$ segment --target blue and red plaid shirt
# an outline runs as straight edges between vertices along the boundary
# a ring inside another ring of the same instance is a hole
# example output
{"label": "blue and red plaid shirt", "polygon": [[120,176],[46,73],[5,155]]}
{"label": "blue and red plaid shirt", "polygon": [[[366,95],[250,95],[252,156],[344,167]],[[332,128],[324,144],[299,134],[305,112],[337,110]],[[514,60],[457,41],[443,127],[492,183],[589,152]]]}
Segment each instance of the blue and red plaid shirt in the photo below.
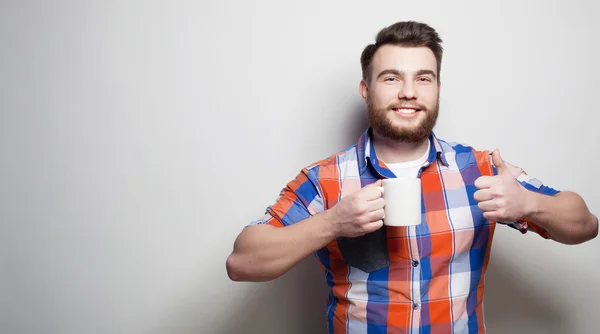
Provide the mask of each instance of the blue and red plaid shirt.
{"label": "blue and red plaid shirt", "polygon": [[[490,151],[478,151],[468,146],[444,141],[431,134],[428,161],[419,173],[422,184],[422,224],[410,227],[385,227],[389,266],[369,273],[348,264],[344,261],[337,239],[314,253],[325,273],[325,278],[330,290],[326,309],[329,333],[485,333],[483,310],[484,276],[489,260],[490,250],[496,222],[485,219],[473,196],[476,189],[473,182],[482,175],[496,175],[496,171],[490,160]],[[346,196],[379,179],[395,177],[382,161],[378,160],[370,138],[370,128],[360,138],[358,143],[328,158],[303,169],[282,191],[277,201],[266,210],[266,215],[249,225],[266,224],[284,228],[332,207]],[[559,192],[544,185],[517,167],[511,166],[513,173],[522,186],[529,190],[548,195],[553,195]],[[531,229],[547,239],[547,233],[530,221],[522,220],[515,222],[501,222],[525,233]]]}

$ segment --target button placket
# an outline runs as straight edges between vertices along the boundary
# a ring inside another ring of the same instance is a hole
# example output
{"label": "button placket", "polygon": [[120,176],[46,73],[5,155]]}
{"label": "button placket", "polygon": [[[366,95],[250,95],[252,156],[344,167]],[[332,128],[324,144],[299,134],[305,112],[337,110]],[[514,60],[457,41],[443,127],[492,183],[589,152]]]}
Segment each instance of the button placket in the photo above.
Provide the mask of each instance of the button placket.
{"label": "button placket", "polygon": [[411,271],[412,273],[412,306],[413,312],[417,310],[421,301],[421,271],[419,267],[419,250],[418,239],[416,233],[416,227],[411,225],[408,229],[408,235],[410,246],[410,250],[411,260],[410,265],[413,267]]}

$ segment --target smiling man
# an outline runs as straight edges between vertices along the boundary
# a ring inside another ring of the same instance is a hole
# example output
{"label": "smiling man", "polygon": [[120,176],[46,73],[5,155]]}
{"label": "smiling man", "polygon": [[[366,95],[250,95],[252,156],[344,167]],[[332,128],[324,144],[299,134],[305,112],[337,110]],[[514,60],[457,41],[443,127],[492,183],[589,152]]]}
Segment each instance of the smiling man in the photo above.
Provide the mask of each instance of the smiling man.
{"label": "smiling man", "polygon": [[[379,31],[375,44],[367,45],[361,56],[363,76],[358,90],[367,104],[370,126],[352,147],[306,167],[282,191],[277,201],[268,207],[265,215],[247,226],[236,239],[233,251],[226,263],[229,276],[234,281],[262,281],[274,279],[282,275],[308,255],[314,253],[322,266],[330,292],[326,309],[328,333],[485,333],[483,313],[484,275],[487,267],[494,231],[497,224],[507,225],[523,233],[533,231],[545,238],[568,244],[581,243],[596,237],[599,221],[588,209],[582,198],[576,193],[552,189],[502,159],[499,152],[480,151],[468,146],[448,142],[436,137],[433,130],[438,116],[442,51],[441,40],[435,30],[425,24],[414,22],[399,22]],[[378,188],[383,178],[412,177],[421,179],[422,224],[409,227],[391,227],[382,225],[385,203]]]}

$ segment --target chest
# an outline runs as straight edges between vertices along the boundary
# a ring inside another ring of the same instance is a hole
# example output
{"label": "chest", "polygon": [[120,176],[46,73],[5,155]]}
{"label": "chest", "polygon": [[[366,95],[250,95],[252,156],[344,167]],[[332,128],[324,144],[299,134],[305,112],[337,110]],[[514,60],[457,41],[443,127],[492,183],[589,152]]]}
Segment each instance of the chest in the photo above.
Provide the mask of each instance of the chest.
{"label": "chest", "polygon": [[[437,161],[421,168],[417,176],[421,181],[421,224],[413,227],[386,227],[388,237],[400,241],[411,238],[426,240],[431,243],[442,244],[452,244],[455,252],[472,247],[476,238],[483,238],[480,242],[485,242],[493,223],[483,217],[483,213],[478,207],[478,203],[474,199],[474,194],[478,189],[473,185],[479,177],[494,175],[489,160],[483,155],[479,160],[474,158],[461,166],[456,164],[444,165]],[[377,170],[373,169],[358,177],[341,178],[340,191],[337,197],[332,200],[328,201],[330,206],[359,190],[366,185],[373,182],[381,177]],[[385,205],[394,205],[394,203],[388,203]]]}

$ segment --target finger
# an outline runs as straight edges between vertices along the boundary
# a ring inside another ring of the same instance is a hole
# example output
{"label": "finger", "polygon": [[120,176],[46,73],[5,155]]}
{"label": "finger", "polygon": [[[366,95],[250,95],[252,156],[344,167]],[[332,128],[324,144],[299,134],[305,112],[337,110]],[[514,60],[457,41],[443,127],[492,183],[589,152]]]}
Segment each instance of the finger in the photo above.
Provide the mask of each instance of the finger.
{"label": "finger", "polygon": [[475,187],[479,189],[490,188],[493,182],[493,177],[491,176],[482,176],[478,178],[477,178],[474,183]]}
{"label": "finger", "polygon": [[483,215],[484,218],[491,221],[494,221],[499,222],[497,221],[502,221],[500,215],[494,211],[489,211],[491,212],[484,212]]}
{"label": "finger", "polygon": [[485,188],[479,190],[474,193],[474,199],[478,202],[482,202],[493,199],[492,194],[492,192],[490,188]]}
{"label": "finger", "polygon": [[478,205],[479,209],[485,212],[490,212],[496,210],[498,207],[494,200],[486,200],[488,201],[479,202]]}
{"label": "finger", "polygon": [[366,216],[368,221],[371,222],[376,222],[374,221],[380,220],[384,218],[384,211],[383,209],[379,209],[371,212]]}
{"label": "finger", "polygon": [[366,200],[369,201],[375,200],[382,197],[382,191],[375,186],[370,185],[365,187],[361,190],[361,197]]}
{"label": "finger", "polygon": [[386,203],[385,201],[386,200],[381,197],[378,198],[367,202],[369,207],[370,212],[371,211],[375,211],[384,208]]}
{"label": "finger", "polygon": [[382,185],[382,180],[379,179],[374,182],[369,184],[362,188],[368,188],[381,187]]}
{"label": "finger", "polygon": [[367,233],[379,230],[383,225],[383,221],[382,220],[379,220],[366,224],[363,226]]}

